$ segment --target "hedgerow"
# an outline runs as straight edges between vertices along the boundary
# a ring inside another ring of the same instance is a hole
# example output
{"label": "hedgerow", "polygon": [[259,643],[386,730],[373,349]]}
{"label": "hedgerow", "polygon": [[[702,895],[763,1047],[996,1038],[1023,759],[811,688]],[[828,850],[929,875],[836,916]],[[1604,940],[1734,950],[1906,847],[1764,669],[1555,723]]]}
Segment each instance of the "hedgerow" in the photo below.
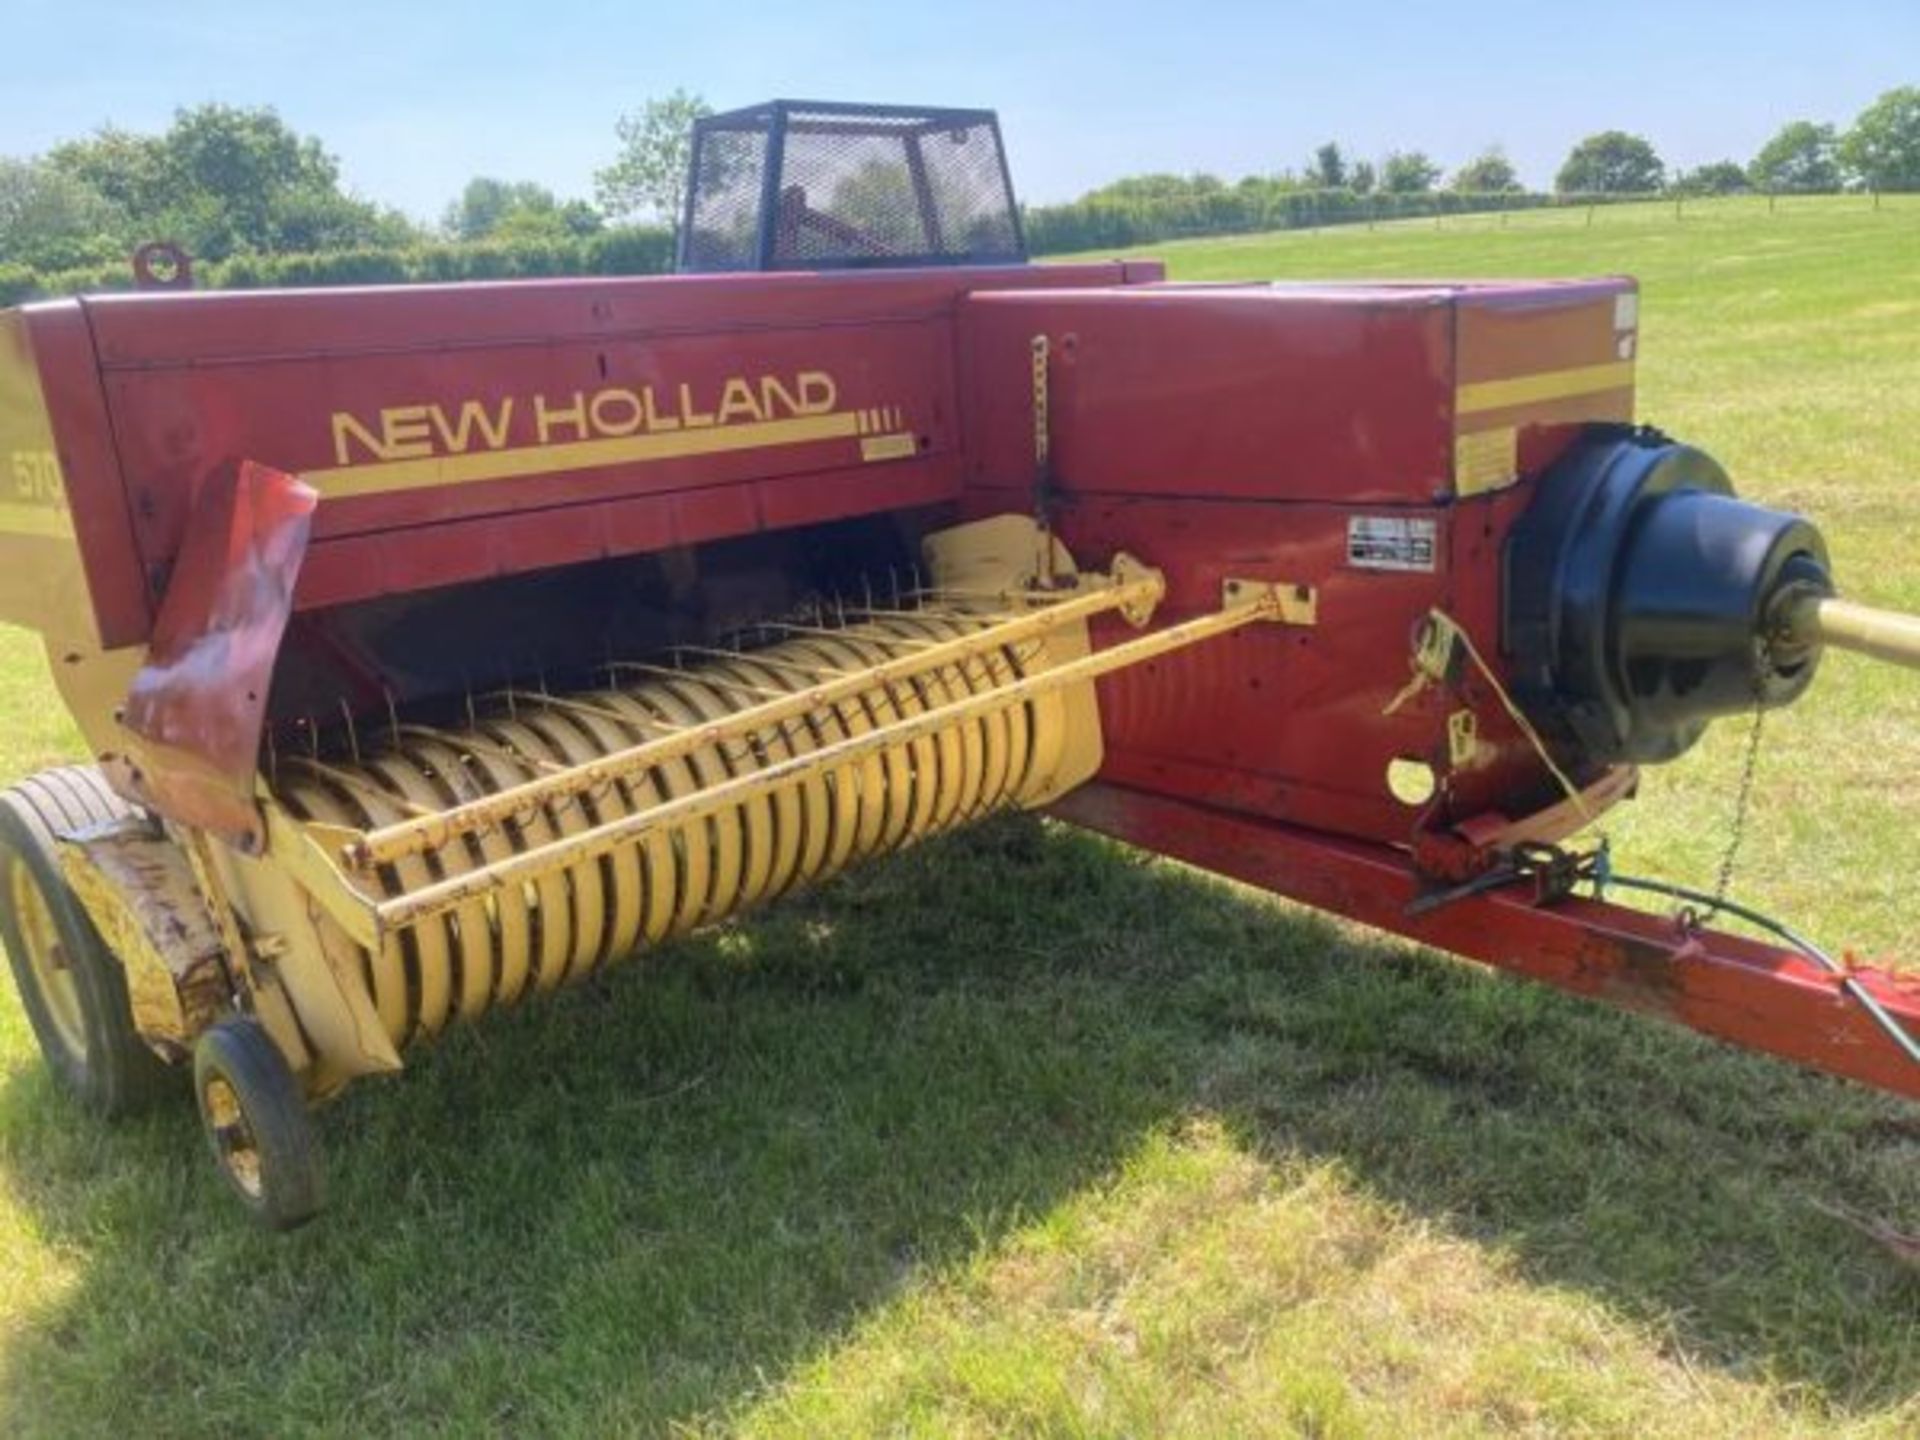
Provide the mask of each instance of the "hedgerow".
{"label": "hedgerow", "polygon": [[[395,248],[360,248],[317,253],[239,255],[221,263],[194,265],[194,288],[219,290],[449,282],[546,277],[664,273],[672,268],[673,241],[666,229],[626,228],[575,239],[424,245]],[[0,305],[14,305],[30,299],[133,288],[132,265],[123,263],[41,273],[16,264],[0,264]]]}
{"label": "hedgerow", "polygon": [[[1025,208],[1023,215],[1029,249],[1036,255],[1123,248],[1171,239],[1563,206],[1585,206],[1654,198],[1640,195],[1558,195],[1529,192],[1466,193],[1451,191],[1361,194],[1348,189],[1306,189],[1250,180],[1231,187],[1172,186],[1167,193],[1141,196],[1097,193],[1070,203]],[[419,245],[288,254],[248,254],[194,267],[195,288],[222,290],[434,283],[573,276],[658,274],[673,269],[673,236],[663,228],[610,229],[587,237]],[[0,307],[52,296],[131,289],[134,282],[130,265],[117,262],[49,272],[0,262]]]}

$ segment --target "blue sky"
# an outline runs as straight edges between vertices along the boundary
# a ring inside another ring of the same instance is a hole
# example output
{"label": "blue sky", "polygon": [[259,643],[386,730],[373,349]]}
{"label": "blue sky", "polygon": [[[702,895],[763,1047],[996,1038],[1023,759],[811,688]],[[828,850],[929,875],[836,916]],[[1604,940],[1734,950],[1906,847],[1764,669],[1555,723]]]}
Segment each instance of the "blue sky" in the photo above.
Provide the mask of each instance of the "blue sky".
{"label": "blue sky", "polygon": [[1920,82],[1920,0],[1612,0],[1599,6],[1520,0],[1419,4],[1366,0],[1296,3],[971,3],[860,5],[836,0],[579,3],[409,3],[405,0],[203,3],[192,0],[6,0],[7,81],[0,88],[0,154],[29,154],[108,121],[133,129],[161,128],[175,106],[209,100],[276,106],[291,123],[324,139],[357,192],[431,219],[473,174],[542,181],[565,195],[590,195],[592,171],[610,158],[616,114],[680,85],[725,108],[779,95],[995,106],[1003,114],[1017,185],[1033,201],[1061,199],[1126,172],[1206,169],[1229,177],[1302,165],[1314,144],[1332,137],[1357,156],[1420,147],[1448,166],[1501,142],[1530,184],[1544,184],[1579,135],[1614,126],[1645,132],[1671,165],[1749,156],[1782,121],[1803,117],[1844,122],[1884,89]]}

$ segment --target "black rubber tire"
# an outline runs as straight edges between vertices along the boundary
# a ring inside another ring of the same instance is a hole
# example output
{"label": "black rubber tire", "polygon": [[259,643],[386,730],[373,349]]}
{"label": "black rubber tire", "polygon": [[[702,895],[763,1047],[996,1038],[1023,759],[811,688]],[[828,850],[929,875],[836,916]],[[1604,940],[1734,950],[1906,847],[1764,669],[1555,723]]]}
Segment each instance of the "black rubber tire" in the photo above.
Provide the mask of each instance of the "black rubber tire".
{"label": "black rubber tire", "polygon": [[[97,1114],[111,1118],[141,1109],[167,1088],[166,1065],[138,1036],[132,1020],[123,970],[69,889],[59,869],[53,835],[131,814],[131,807],[111,792],[96,767],[71,766],[43,771],[0,793],[0,943],[4,943],[22,1005],[50,1070],[59,1086]],[[45,903],[76,991],[83,1048],[77,1048],[64,1036],[31,963],[14,899],[17,869]]]}
{"label": "black rubber tire", "polygon": [[[216,1164],[230,1188],[258,1223],[275,1230],[290,1230],[313,1218],[325,1205],[324,1165],[318,1139],[297,1078],[264,1028],[253,1018],[235,1016],[216,1023],[200,1035],[194,1054],[194,1088],[201,1119]],[[221,1115],[218,1086],[225,1085],[238,1107],[238,1118]]]}

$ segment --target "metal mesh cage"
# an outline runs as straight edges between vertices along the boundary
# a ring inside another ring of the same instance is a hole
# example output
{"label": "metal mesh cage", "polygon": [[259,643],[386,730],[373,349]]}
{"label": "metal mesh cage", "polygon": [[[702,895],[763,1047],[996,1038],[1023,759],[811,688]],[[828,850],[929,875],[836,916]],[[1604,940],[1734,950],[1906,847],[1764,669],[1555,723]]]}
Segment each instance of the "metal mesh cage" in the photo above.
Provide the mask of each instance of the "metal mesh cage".
{"label": "metal mesh cage", "polygon": [[695,125],[679,268],[690,271],[800,269],[1023,262],[1027,255],[993,112],[778,101],[757,108],[704,118]]}
{"label": "metal mesh cage", "polygon": [[764,127],[696,127],[688,192],[688,208],[683,233],[682,269],[739,270],[757,268],[759,260],[759,218],[769,132]]}

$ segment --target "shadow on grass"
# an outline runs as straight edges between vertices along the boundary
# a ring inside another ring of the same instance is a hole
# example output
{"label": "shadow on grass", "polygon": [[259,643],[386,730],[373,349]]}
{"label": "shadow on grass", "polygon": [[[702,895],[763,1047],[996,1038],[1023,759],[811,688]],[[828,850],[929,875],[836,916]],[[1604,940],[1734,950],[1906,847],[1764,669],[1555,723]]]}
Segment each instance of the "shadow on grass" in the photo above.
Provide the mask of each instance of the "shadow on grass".
{"label": "shadow on grass", "polygon": [[1625,1313],[1674,1325],[1693,1362],[1807,1385],[1838,1411],[1879,1407],[1920,1388],[1914,1284],[1806,1202],[1841,1197],[1885,1214],[1920,1213],[1920,1129],[1910,1108],[1375,940],[1095,840],[1019,818],[935,844],[615,978],[449,1038],[396,1084],[365,1084],[325,1114],[334,1207],[317,1225],[286,1239],[254,1234],[223,1200],[185,1104],[109,1131],[79,1121],[31,1066],[0,1090],[0,1162],[18,1205],[71,1267],[10,1301],[16,1328],[0,1383],[5,1432],[282,1434],[311,1430],[643,1431],[722,1412],[836,1341],[919,1271],[956,1262],[1107,1174],[1153,1126],[1204,1109],[1264,1152],[1337,1156],[1357,1181],[1413,1213],[1500,1244],[1529,1276],[1594,1292]]}

